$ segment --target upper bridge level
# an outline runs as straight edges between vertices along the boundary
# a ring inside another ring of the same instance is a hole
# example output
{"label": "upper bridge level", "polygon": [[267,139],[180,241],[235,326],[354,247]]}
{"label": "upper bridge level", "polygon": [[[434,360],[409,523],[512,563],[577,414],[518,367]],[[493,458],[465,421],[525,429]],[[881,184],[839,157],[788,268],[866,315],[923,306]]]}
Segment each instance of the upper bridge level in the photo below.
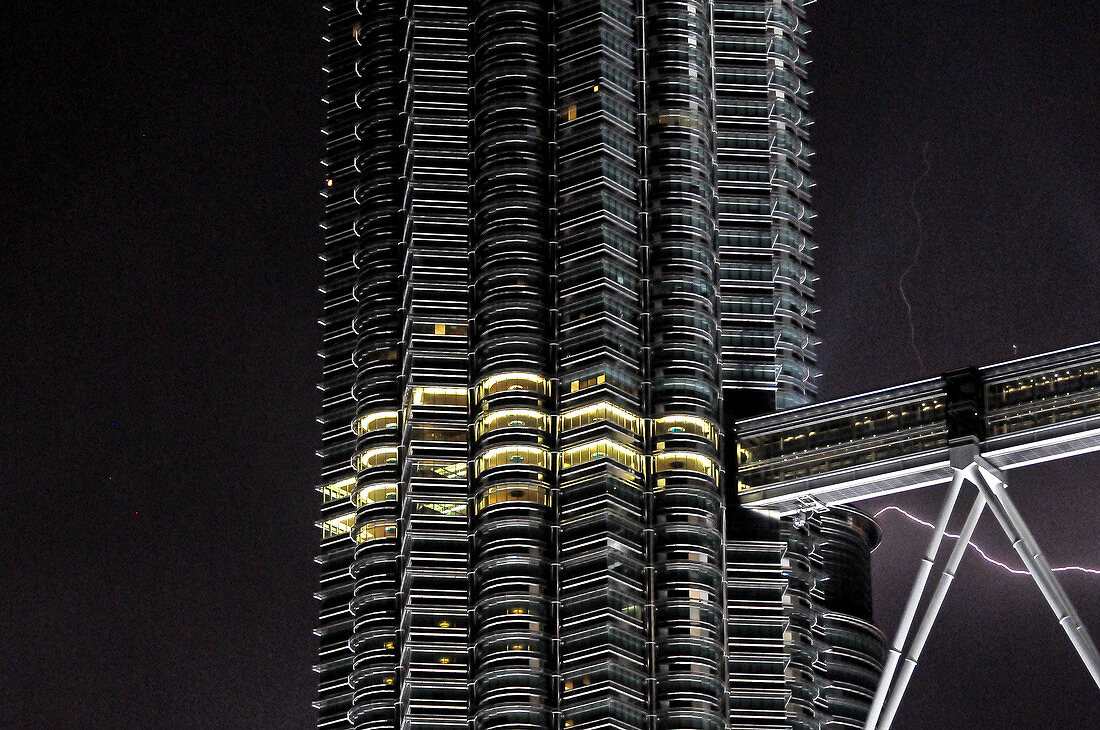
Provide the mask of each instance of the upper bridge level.
{"label": "upper bridge level", "polygon": [[1002,471],[1100,449],[1100,341],[990,366],[954,371],[943,376],[742,421],[737,423],[738,495],[744,506],[790,514],[950,481],[949,443],[976,439],[984,458]]}

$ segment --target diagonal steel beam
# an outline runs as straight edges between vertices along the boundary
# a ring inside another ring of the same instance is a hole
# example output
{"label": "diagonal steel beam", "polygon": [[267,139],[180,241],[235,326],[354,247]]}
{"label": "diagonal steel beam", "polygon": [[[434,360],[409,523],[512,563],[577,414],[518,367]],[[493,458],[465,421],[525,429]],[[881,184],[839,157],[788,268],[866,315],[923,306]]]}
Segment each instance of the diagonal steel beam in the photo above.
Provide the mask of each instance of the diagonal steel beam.
{"label": "diagonal steel beam", "polygon": [[[906,657],[898,677],[896,684],[892,687],[878,725],[878,730],[889,730],[932,628],[961,561],[986,504],[986,498],[980,491],[976,496],[954,547],[943,570]],[[976,468],[970,467],[963,471],[965,480],[971,481]]]}
{"label": "diagonal steel beam", "polygon": [[959,496],[964,479],[963,471],[956,470],[919,568],[884,667],[864,730],[874,730],[884,704],[921,600],[924,594],[945,533]]}
{"label": "diagonal steel beam", "polygon": [[1004,482],[997,471],[978,456],[976,460],[979,473],[975,483],[989,502],[992,511],[1056,616],[1098,687],[1100,687],[1100,655],[1088,632],[1019,512],[1007,493]]}

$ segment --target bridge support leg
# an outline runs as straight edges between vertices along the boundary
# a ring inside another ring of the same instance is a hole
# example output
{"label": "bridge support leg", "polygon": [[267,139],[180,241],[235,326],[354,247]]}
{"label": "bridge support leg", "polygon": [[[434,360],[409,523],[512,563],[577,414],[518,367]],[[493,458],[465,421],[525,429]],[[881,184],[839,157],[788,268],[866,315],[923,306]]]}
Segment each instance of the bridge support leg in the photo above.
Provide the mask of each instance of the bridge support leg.
{"label": "bridge support leg", "polygon": [[[944,568],[918,628],[899,674],[897,682],[891,689],[878,726],[879,730],[889,730],[938,614],[986,504],[986,498],[980,492],[975,498],[955,545]],[[971,470],[967,469],[966,476],[968,480]]]}
{"label": "bridge support leg", "polygon": [[864,726],[865,730],[874,730],[884,704],[921,600],[924,595],[930,575],[939,552],[944,534],[958,499],[964,479],[962,472],[957,469],[939,515],[932,535],[920,564],[917,575],[909,596],[896,634],[888,654],[868,718]]}
{"label": "bridge support leg", "polygon": [[977,478],[973,480],[978,488],[988,501],[994,515],[1023,561],[1085,665],[1095,683],[1100,687],[1100,656],[1082,621],[1023,519],[1008,494],[1003,479],[997,470],[982,459],[976,457]]}
{"label": "bridge support leg", "polygon": [[[1100,687],[1100,654],[1036,541],[1007,492],[1005,479],[1001,472],[980,456],[975,445],[953,447],[951,457],[955,474],[903,614],[897,635],[891,647],[864,730],[889,730],[936,618],[981,515],[987,504],[1046,599],[1096,684]],[[964,481],[972,482],[978,492],[955,545],[943,570],[899,672],[899,660],[925,589],[949,521]]]}

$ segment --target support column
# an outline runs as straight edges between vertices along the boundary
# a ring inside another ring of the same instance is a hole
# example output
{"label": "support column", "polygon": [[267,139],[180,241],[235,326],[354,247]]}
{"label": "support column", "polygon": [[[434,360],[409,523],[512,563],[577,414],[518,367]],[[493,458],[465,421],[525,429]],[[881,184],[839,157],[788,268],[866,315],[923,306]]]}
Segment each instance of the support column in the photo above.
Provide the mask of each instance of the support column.
{"label": "support column", "polygon": [[976,460],[978,476],[974,481],[989,503],[993,513],[1043,594],[1082,660],[1094,681],[1100,688],[1100,654],[1076,611],[1022,517],[1009,497],[1003,480],[997,471],[978,456]]}
{"label": "support column", "polygon": [[885,701],[888,690],[891,684],[920,602],[923,596],[945,532],[958,499],[964,479],[962,471],[956,470],[950,487],[919,569],[900,622],[898,630],[890,649],[868,718],[865,724],[865,730],[871,730],[875,727]]}
{"label": "support column", "polygon": [[[988,505],[1046,599],[1095,682],[1100,688],[1100,654],[1025,522],[1008,495],[1004,475],[980,456],[974,443],[952,447],[951,459],[955,474],[907,603],[866,723],[864,730],[889,730],[928,636],[983,510]],[[957,542],[943,570],[895,683],[893,681],[898,662],[964,480],[973,483],[978,492]]]}
{"label": "support column", "polygon": [[[880,730],[889,730],[902,698],[948,591],[980,517],[986,505],[986,497],[979,492],[975,499],[959,536],[957,543],[952,551],[929,603],[900,672],[897,683],[891,692],[879,725]],[[969,468],[965,477],[971,477]]]}

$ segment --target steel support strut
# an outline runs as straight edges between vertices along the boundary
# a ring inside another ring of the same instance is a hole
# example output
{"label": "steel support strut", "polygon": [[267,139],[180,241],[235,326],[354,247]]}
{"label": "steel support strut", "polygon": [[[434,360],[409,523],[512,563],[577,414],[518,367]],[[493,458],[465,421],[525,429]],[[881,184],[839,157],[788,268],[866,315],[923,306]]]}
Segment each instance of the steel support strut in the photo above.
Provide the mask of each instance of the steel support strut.
{"label": "steel support strut", "polygon": [[980,457],[976,457],[978,477],[974,482],[989,502],[991,510],[1044,596],[1096,684],[1100,688],[1100,654],[1076,611],[1030,531],[1008,494],[1002,479],[996,477],[997,471]]}
{"label": "steel support strut", "polygon": [[[1046,599],[1095,682],[1100,688],[1100,654],[1022,517],[1008,495],[1004,475],[980,456],[976,444],[952,447],[951,459],[955,474],[902,616],[898,631],[890,650],[864,730],[889,730],[928,637],[984,508],[988,505]],[[955,545],[942,571],[899,673],[898,664],[954,508],[964,481],[972,482],[978,492]]]}
{"label": "steel support strut", "polygon": [[896,683],[891,690],[878,726],[882,730],[889,730],[935,621],[940,611],[959,565],[969,545],[969,541],[986,506],[986,498],[980,492],[975,498],[959,536],[944,568],[907,654]]}
{"label": "steel support strut", "polygon": [[884,703],[918,608],[941,545],[942,540],[959,495],[964,479],[961,471],[956,471],[930,540],[924,555],[906,605],[896,634],[888,654],[868,718],[864,726],[865,730],[874,730]]}

